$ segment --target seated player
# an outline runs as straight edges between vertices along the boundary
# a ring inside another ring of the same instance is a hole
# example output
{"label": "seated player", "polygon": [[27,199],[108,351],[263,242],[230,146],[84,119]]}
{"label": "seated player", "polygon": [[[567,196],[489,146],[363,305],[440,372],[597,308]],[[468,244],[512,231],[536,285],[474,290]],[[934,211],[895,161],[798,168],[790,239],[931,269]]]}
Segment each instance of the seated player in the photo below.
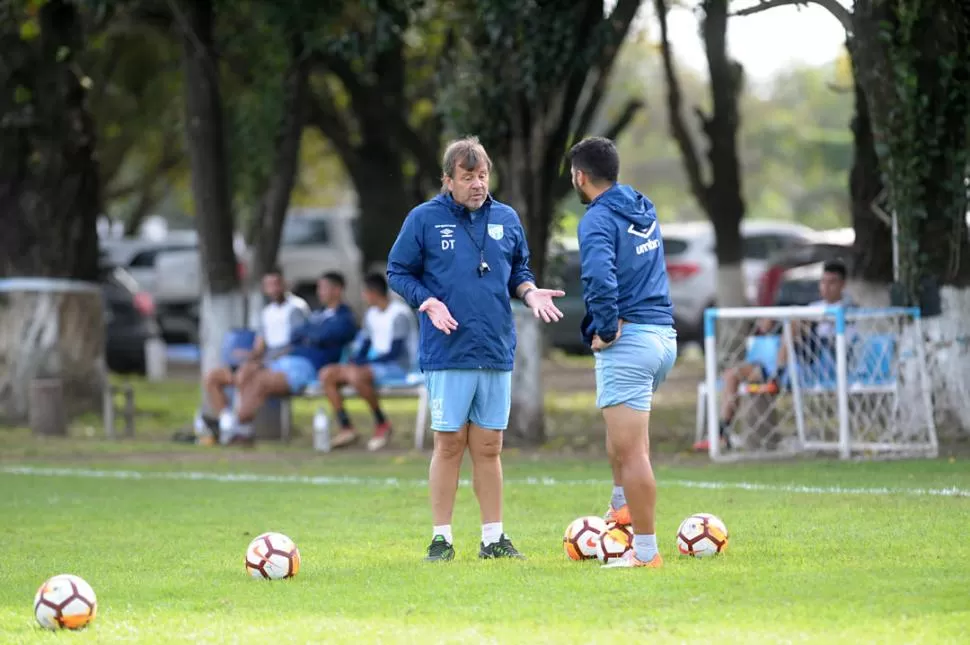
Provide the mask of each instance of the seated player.
{"label": "seated player", "polygon": [[[285,353],[290,340],[291,331],[305,323],[310,314],[310,308],[303,299],[287,291],[283,275],[280,267],[274,267],[262,277],[262,290],[268,301],[261,313],[259,330],[251,350],[243,350],[233,357],[233,365],[222,366],[209,371],[204,378],[204,387],[212,410],[223,416],[229,414],[230,403],[225,390],[233,385],[239,390],[265,362]],[[201,443],[213,442],[213,433],[218,429],[219,419],[203,415],[205,433],[199,439]]]}
{"label": "seated player", "polygon": [[370,406],[375,419],[375,431],[368,443],[368,450],[378,450],[387,445],[392,429],[381,409],[375,387],[389,381],[400,381],[406,377],[411,366],[415,331],[415,317],[405,303],[389,299],[387,282],[380,273],[366,276],[363,297],[369,306],[360,335],[360,344],[349,364],[325,366],[320,373],[320,381],[342,428],[331,443],[334,448],[346,447],[360,439],[343,406],[343,398],[340,391],[343,386],[351,385]]}
{"label": "seated player", "polygon": [[[723,373],[722,403],[719,418],[720,438],[723,447],[730,447],[728,431],[736,412],[739,386],[748,383],[765,383],[765,393],[776,393],[780,391],[787,364],[787,346],[781,342],[778,352],[775,372],[769,374],[766,366],[746,362],[726,369]],[[828,319],[809,325],[795,320],[792,324],[792,334],[796,352],[805,364],[826,353],[834,354],[835,324]],[[810,306],[841,305],[849,308],[853,304],[845,289],[847,270],[842,262],[836,260],[825,263],[819,285],[820,299],[811,303]],[[771,321],[759,321],[756,333],[764,334],[771,333],[775,324]],[[706,451],[710,448],[707,439],[694,443],[694,450]]]}
{"label": "seated player", "polygon": [[273,360],[263,369],[255,372],[242,386],[236,411],[220,419],[220,442],[252,443],[251,422],[267,398],[291,396],[301,392],[316,379],[317,372],[326,365],[338,363],[345,346],[351,342],[357,333],[357,326],[352,310],[343,301],[344,277],[338,273],[327,273],[317,281],[317,294],[325,308],[313,311],[306,323],[292,330],[287,353]]}

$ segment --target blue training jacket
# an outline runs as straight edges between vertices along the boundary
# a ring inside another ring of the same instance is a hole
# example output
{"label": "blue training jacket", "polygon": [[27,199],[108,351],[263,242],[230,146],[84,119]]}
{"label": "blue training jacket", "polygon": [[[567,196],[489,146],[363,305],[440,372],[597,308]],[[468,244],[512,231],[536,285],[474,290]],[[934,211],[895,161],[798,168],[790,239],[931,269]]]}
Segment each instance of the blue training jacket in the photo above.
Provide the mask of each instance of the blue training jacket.
{"label": "blue training jacket", "polygon": [[[408,215],[389,255],[387,271],[389,286],[414,309],[430,297],[435,297],[445,304],[460,326],[448,336],[433,327],[427,315],[420,315],[420,366],[423,371],[467,369],[513,370],[516,336],[510,301],[521,284],[536,281],[529,266],[530,253],[519,217],[512,208],[489,197],[481,209],[472,214],[448,194],[441,194],[414,208]],[[481,248],[490,271],[482,277],[478,276]]]}
{"label": "blue training jacket", "polygon": [[358,328],[353,312],[348,305],[342,304],[336,308],[316,310],[311,313],[307,322],[291,331],[291,355],[304,357],[310,360],[317,370],[326,365],[339,363],[345,346],[355,338]]}
{"label": "blue training jacket", "polygon": [[629,323],[673,325],[673,307],[670,297],[662,238],[654,206],[650,200],[630,186],[615,184],[591,202],[579,224],[578,233],[581,261],[581,273],[587,314],[582,323],[582,334],[588,345],[596,333],[607,343],[616,336],[619,318]]}

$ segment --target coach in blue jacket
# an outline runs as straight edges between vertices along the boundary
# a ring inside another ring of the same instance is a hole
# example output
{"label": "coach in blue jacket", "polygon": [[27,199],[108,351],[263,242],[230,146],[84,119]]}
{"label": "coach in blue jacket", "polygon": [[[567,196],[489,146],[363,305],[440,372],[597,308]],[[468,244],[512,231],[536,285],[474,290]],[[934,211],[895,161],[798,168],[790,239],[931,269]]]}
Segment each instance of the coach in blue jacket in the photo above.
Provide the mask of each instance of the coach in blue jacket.
{"label": "coach in blue jacket", "polygon": [[607,429],[607,445],[614,477],[614,492],[606,518],[621,524],[633,524],[634,550],[606,567],[662,567],[662,560],[656,546],[655,525],[656,484],[649,459],[649,419],[653,393],[671,370],[676,356],[676,336],[661,234],[653,204],[633,188],[617,183],[620,159],[612,141],[598,137],[585,139],[574,146],[569,153],[573,186],[587,209],[578,228],[582,278],[587,314],[583,322],[583,333],[596,355],[597,406],[602,409]]}
{"label": "coach in blue jacket", "polygon": [[563,316],[552,300],[564,292],[536,288],[529,264],[530,255],[519,217],[512,208],[493,199],[488,192],[491,159],[475,137],[453,141],[443,155],[443,193],[411,210],[388,257],[389,286],[420,312],[420,367],[427,375],[435,446],[429,476],[434,527],[426,561],[451,560],[454,556],[451,522],[462,457],[467,446],[473,462],[474,489],[479,501],[483,526],[479,558],[522,558],[502,529],[502,432],[508,425],[511,401],[511,382],[516,340],[510,297],[518,297],[544,322],[558,321]]}

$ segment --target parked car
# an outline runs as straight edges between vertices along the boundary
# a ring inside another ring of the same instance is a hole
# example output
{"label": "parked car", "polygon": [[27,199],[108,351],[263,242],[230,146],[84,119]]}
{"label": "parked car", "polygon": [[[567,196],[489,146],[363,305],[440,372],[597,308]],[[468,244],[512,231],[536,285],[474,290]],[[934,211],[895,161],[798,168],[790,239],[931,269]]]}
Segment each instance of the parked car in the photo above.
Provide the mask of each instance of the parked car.
{"label": "parked car", "polygon": [[836,260],[843,261],[851,273],[853,258],[854,231],[850,228],[816,232],[811,243],[800,247],[787,249],[773,254],[769,262],[769,266],[759,281],[757,301],[758,306],[777,306],[806,305],[819,299],[818,284],[822,274],[825,262]]}
{"label": "parked car", "polygon": [[[698,341],[702,338],[704,310],[716,302],[716,261],[713,227],[707,222],[661,224],[672,301],[674,305],[675,326],[680,342]],[[567,292],[566,298],[556,300],[564,315],[563,321],[547,327],[549,343],[565,351],[583,353],[588,351],[580,338],[579,327],[585,312],[583,301],[578,244],[574,238],[558,240],[550,249],[549,273],[553,284]],[[742,268],[745,278],[747,296],[750,302],[755,298],[759,279],[766,268],[769,255],[778,250],[799,247],[814,239],[815,230],[793,223],[756,220],[742,223],[743,257]]]}
{"label": "parked car", "polygon": [[109,370],[116,372],[144,374],[146,369],[145,346],[147,342],[160,336],[160,331],[155,318],[154,302],[150,294],[141,289],[134,277],[124,269],[103,260],[99,272],[99,282],[101,286],[104,304],[106,362]]}
{"label": "parked car", "polygon": [[133,238],[103,239],[99,242],[103,258],[112,265],[123,268],[135,279],[142,290],[154,294],[156,288],[155,281],[156,272],[155,263],[157,255],[162,252],[193,250],[198,246],[197,235],[194,230],[176,230],[169,232],[163,240]]}
{"label": "parked car", "polygon": [[[716,304],[716,286],[717,264],[713,226],[708,222],[661,224],[672,301],[674,305],[675,324],[680,341],[700,341],[703,334],[703,314],[705,309]],[[768,264],[769,255],[778,251],[809,244],[815,233],[814,229],[788,222],[752,220],[742,222],[741,230],[743,245],[742,269],[748,302],[754,302],[757,294],[757,285]]]}
{"label": "parked car", "polygon": [[[277,260],[291,289],[313,307],[319,306],[316,294],[316,282],[322,274],[329,271],[339,271],[347,280],[346,300],[358,313],[362,313],[362,289],[361,254],[358,243],[356,212],[351,209],[294,208],[288,212],[281,235],[281,242]],[[182,342],[196,342],[198,337],[199,301],[202,291],[202,277],[198,248],[184,250],[161,251],[156,255],[154,291],[160,324],[167,340],[177,339]],[[253,248],[238,253],[240,279],[250,274],[253,262]]]}

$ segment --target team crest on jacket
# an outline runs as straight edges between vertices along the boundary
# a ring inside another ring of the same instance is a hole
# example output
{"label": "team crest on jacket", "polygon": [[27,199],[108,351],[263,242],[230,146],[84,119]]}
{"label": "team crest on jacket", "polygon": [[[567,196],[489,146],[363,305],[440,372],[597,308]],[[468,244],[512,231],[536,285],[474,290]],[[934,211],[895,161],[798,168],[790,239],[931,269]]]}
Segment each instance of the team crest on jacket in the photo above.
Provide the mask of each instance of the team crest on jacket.
{"label": "team crest on jacket", "polygon": [[499,240],[503,239],[504,235],[504,226],[501,224],[489,224],[487,228],[488,235],[495,240]]}

